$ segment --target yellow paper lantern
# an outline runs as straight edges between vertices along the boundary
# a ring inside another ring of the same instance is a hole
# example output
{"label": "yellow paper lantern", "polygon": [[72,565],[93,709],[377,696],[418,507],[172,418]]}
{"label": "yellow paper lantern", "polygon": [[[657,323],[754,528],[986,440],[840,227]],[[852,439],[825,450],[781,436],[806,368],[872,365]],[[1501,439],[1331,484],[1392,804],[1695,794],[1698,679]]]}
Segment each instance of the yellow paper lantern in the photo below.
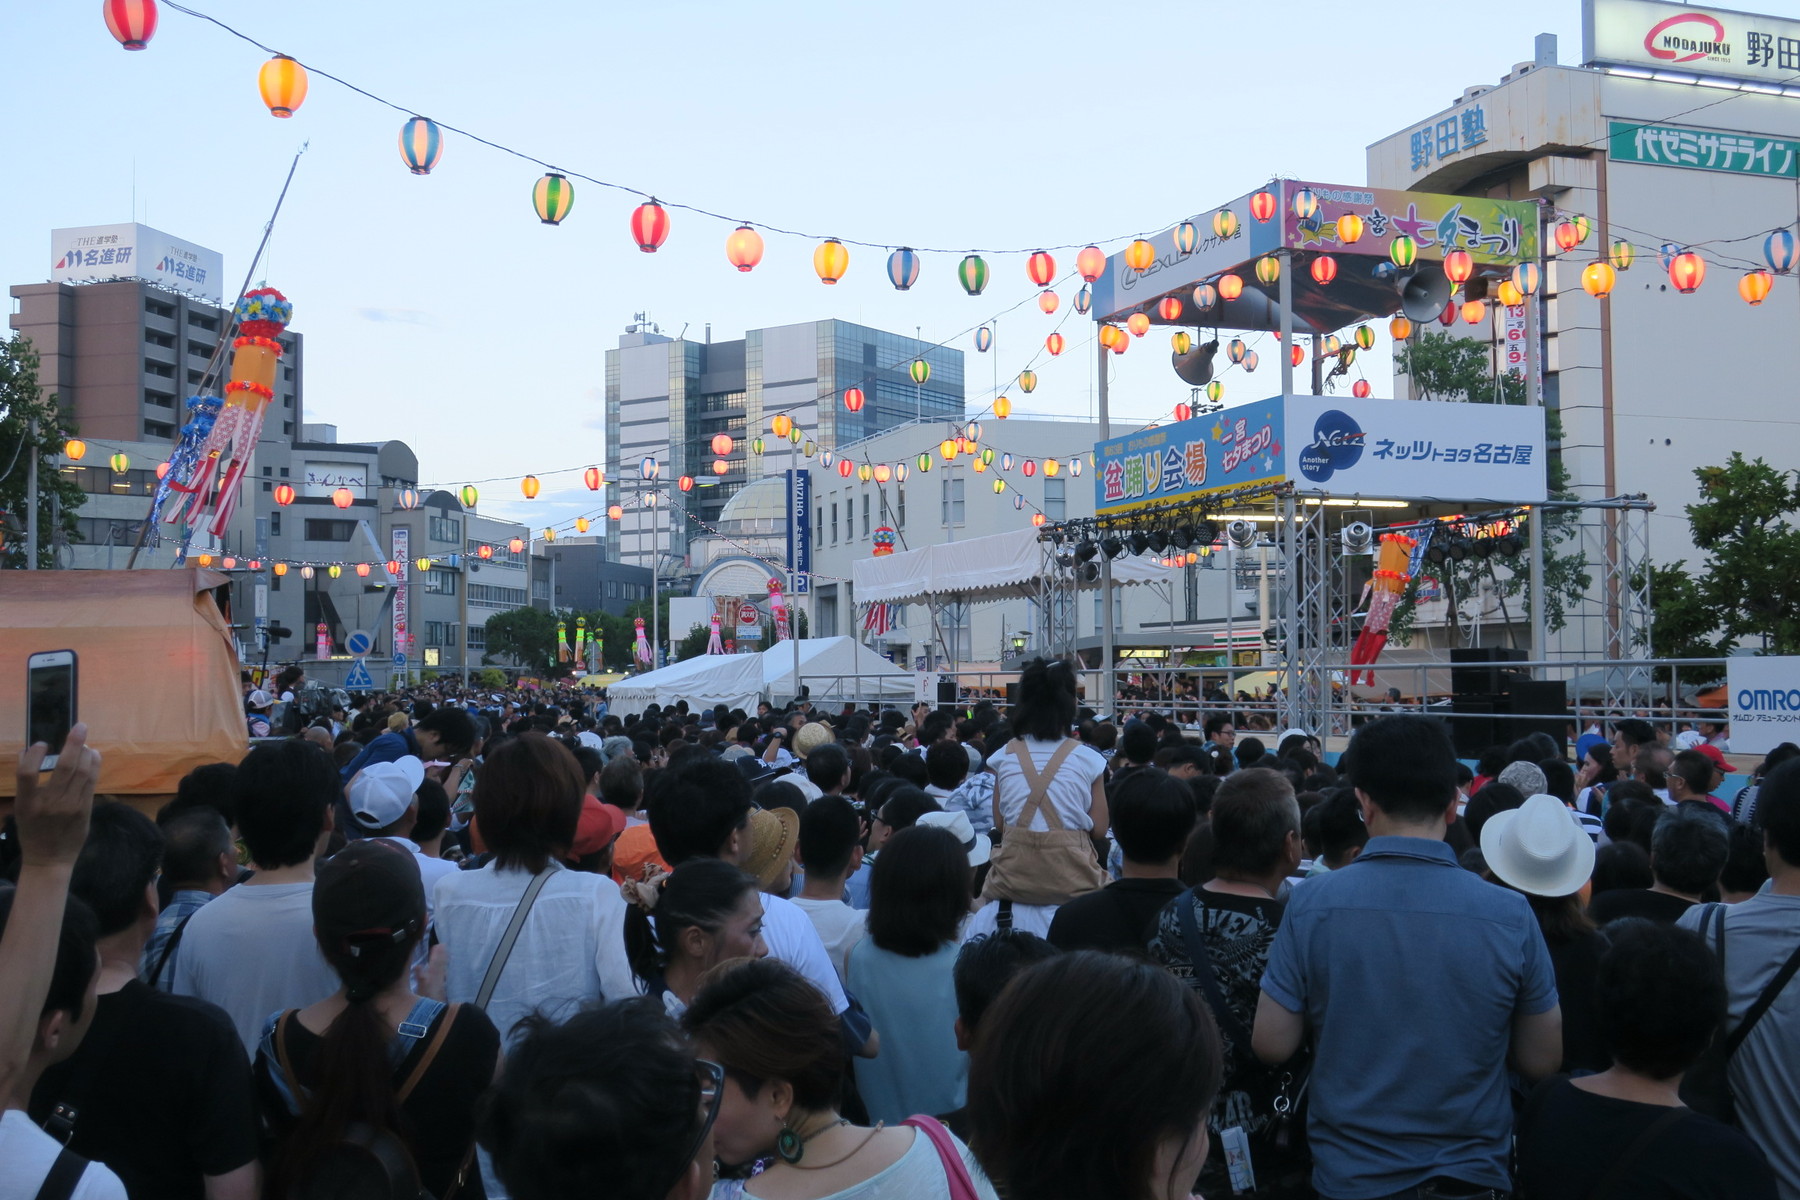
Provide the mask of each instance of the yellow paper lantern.
{"label": "yellow paper lantern", "polygon": [[847,271],[849,260],[849,251],[836,239],[828,239],[816,248],[813,259],[815,270],[823,284],[834,285]]}
{"label": "yellow paper lantern", "polygon": [[1128,246],[1124,253],[1124,260],[1127,267],[1140,273],[1148,269],[1155,260],[1155,248],[1148,240],[1136,239]]}
{"label": "yellow paper lantern", "polygon": [[259,88],[263,102],[276,118],[289,118],[300,107],[307,95],[308,85],[307,72],[298,62],[287,56],[278,54],[263,64],[259,74]]}

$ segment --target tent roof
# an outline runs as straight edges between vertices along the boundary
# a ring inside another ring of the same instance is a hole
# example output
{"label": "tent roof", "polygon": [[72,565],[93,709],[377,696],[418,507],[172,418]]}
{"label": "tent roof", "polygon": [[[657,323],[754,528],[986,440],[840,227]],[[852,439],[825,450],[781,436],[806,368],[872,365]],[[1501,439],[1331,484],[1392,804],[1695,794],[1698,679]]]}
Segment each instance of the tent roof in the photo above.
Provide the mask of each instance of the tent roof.
{"label": "tent roof", "polygon": [[[802,639],[799,644],[801,683],[809,689],[809,696],[815,700],[850,698],[862,699],[910,697],[915,691],[914,676],[847,635],[824,638]],[[773,696],[790,699],[795,693],[793,676],[794,644],[783,640],[761,652],[765,689]]]}
{"label": "tent roof", "polygon": [[[1050,548],[1038,538],[1037,530],[1029,528],[965,541],[928,546],[882,557],[856,560],[853,567],[854,593],[858,602],[927,603],[940,596],[962,596],[979,602],[1036,596]],[[1121,558],[1112,563],[1112,579],[1118,586],[1168,581],[1170,571],[1143,559]],[[1084,590],[1099,587],[1094,582],[1079,584]]]}

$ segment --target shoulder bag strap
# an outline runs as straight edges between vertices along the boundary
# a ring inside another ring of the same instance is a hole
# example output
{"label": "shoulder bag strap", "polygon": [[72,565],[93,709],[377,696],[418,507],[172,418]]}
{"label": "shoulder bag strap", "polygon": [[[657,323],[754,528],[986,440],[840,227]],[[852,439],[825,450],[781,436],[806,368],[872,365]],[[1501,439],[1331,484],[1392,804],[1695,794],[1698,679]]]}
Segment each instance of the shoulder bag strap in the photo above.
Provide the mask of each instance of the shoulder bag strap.
{"label": "shoulder bag strap", "polygon": [[286,1036],[288,1024],[298,1010],[287,1010],[282,1013],[273,1032],[272,1039],[281,1071],[286,1081],[295,1106],[295,1113],[297,1116],[304,1102],[304,1095],[291,1062]]}
{"label": "shoulder bag strap", "polygon": [[435,1031],[415,1066],[395,1094],[395,1106],[403,1106],[416,1087],[426,1074],[446,1039],[452,1024],[462,1006],[458,1004],[452,1004],[444,1011]]}
{"label": "shoulder bag strap", "polygon": [[521,931],[526,918],[539,894],[547,882],[554,868],[548,867],[534,877],[526,889],[496,950],[479,989],[475,1004],[478,1009],[485,1011]]}
{"label": "shoulder bag strap", "polygon": [[65,1146],[59,1152],[36,1195],[35,1200],[70,1200],[88,1165],[88,1160],[72,1152]]}
{"label": "shoulder bag strap", "polygon": [[1219,1026],[1231,1039],[1234,1047],[1241,1053],[1249,1053],[1250,1033],[1230,1009],[1209,954],[1198,930],[1197,912],[1201,902],[1198,889],[1189,889],[1175,900],[1183,942],[1190,960],[1192,977],[1200,986]]}
{"label": "shoulder bag strap", "polygon": [[1050,830],[1062,830],[1062,823],[1053,806],[1046,803],[1047,790],[1057,771],[1075,747],[1073,739],[1063,739],[1040,774],[1036,768],[1024,739],[1016,739],[1013,745],[1023,778],[1029,790],[1027,800],[1016,823],[1021,828],[1028,828],[1034,814],[1041,812]]}
{"label": "shoulder bag strap", "polygon": [[1723,1053],[1727,1063],[1754,1027],[1800,968],[1800,944],[1795,949],[1778,972],[1765,987],[1737,1027],[1732,1031],[1723,1048]]}
{"label": "shoulder bag strap", "polygon": [[946,1175],[949,1200],[978,1200],[978,1194],[966,1165],[956,1148],[947,1129],[933,1117],[920,1114],[907,1118],[902,1124],[915,1128],[921,1136],[927,1137],[935,1148]]}
{"label": "shoulder bag strap", "polygon": [[179,944],[189,923],[200,910],[195,909],[180,920],[165,943],[153,969],[145,982],[152,987],[156,987],[161,975],[173,953]]}
{"label": "shoulder bag strap", "polygon": [[1644,1129],[1616,1161],[1595,1189],[1588,1195],[1588,1200],[1609,1200],[1618,1189],[1627,1174],[1666,1130],[1690,1112],[1686,1107],[1676,1107],[1668,1110]]}

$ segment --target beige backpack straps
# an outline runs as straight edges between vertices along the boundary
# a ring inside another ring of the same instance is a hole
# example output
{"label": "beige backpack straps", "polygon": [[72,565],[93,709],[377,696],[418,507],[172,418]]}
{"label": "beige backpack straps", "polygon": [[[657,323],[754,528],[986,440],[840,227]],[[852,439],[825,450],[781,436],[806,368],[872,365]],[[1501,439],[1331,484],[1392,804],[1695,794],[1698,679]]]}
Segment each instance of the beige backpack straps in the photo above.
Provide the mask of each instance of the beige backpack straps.
{"label": "beige backpack straps", "polygon": [[1073,739],[1063,739],[1040,774],[1036,768],[1024,739],[1015,739],[1011,745],[1028,790],[1028,798],[1015,824],[1022,829],[1029,828],[1034,814],[1042,813],[1048,829],[1060,831],[1063,825],[1053,806],[1046,803],[1048,786],[1062,764],[1075,747]]}

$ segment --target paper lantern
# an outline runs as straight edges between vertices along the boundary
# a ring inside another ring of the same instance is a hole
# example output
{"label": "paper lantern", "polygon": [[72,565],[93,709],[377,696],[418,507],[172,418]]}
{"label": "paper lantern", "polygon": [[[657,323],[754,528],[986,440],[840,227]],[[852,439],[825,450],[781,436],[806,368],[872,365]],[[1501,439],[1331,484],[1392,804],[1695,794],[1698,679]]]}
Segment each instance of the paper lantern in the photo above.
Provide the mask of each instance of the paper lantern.
{"label": "paper lantern", "polygon": [[1053,332],[1046,337],[1046,349],[1053,357],[1060,356],[1065,347],[1065,337],[1058,332]]}
{"label": "paper lantern", "polygon": [[1229,273],[1220,277],[1217,287],[1218,295],[1226,301],[1234,301],[1240,297],[1244,286],[1241,278],[1235,274]]}
{"label": "paper lantern", "polygon": [[[397,493],[396,500],[397,507],[402,510],[411,511],[416,510],[421,507],[423,499],[419,491],[413,488],[403,488]],[[288,489],[290,502],[292,497],[292,490]]]}
{"label": "paper lantern", "polygon": [[1360,241],[1364,231],[1364,220],[1354,213],[1346,213],[1337,218],[1335,223],[1338,242],[1344,245],[1352,245]]}
{"label": "paper lantern", "polygon": [[1028,394],[1035,390],[1038,380],[1035,372],[1028,369],[1020,372],[1017,380],[1021,391]]}
{"label": "paper lantern", "polygon": [[569,180],[559,173],[551,172],[540,178],[534,186],[533,193],[534,208],[542,223],[557,225],[567,216],[572,208],[573,188]]}
{"label": "paper lantern", "polygon": [[1242,366],[1246,373],[1253,373],[1259,364],[1260,358],[1256,351],[1249,351],[1245,356]]}
{"label": "paper lantern", "polygon": [[1304,350],[1302,346],[1296,342],[1290,346],[1290,358],[1291,362],[1294,366],[1298,366],[1304,361]]}
{"label": "paper lantern", "polygon": [[721,432],[713,436],[710,441],[710,447],[714,455],[722,457],[729,455],[735,447],[734,439],[728,434]]}
{"label": "paper lantern", "polygon": [[527,474],[521,481],[521,492],[527,500],[535,499],[541,490],[541,483],[537,476]]}
{"label": "paper lantern", "polygon": [[798,426],[794,426],[790,431],[787,438],[791,445],[797,446],[801,443],[803,436],[803,432]]}
{"label": "paper lantern", "polygon": [[1567,252],[1579,244],[1582,238],[1574,222],[1565,219],[1556,225],[1553,232],[1554,239],[1560,250]]}
{"label": "paper lantern", "polygon": [[477,552],[478,557],[485,560],[493,558],[493,547],[488,544],[483,544],[478,547]]}
{"label": "paper lantern", "polygon": [[810,439],[805,442],[803,449],[804,456],[809,458],[813,456],[817,448],[815,443]]}
{"label": "paper lantern", "polygon": [[583,471],[583,482],[589,491],[597,491],[602,487],[605,481],[604,471],[596,467],[589,467]]}
{"label": "paper lantern", "polygon": [[1023,461],[1021,469],[1022,474],[1027,477],[1032,477],[1036,475],[1037,471],[1037,463],[1032,459],[1028,458]]}
{"label": "paper lantern", "polygon": [[1537,263],[1525,262],[1515,267],[1511,275],[1511,281],[1522,296],[1530,296],[1536,293],[1541,281],[1541,270]]}
{"label": "paper lantern", "polygon": [[855,465],[850,459],[842,459],[838,461],[837,470],[840,477],[848,478],[855,472]]}
{"label": "paper lantern", "polygon": [[520,554],[525,548],[525,542],[522,538],[515,536],[509,540],[508,547],[509,551],[514,554]]}
{"label": "paper lantern", "polygon": [[873,471],[874,481],[881,485],[889,482],[893,475],[893,469],[887,464],[875,464]]}
{"label": "paper lantern", "polygon": [[814,268],[822,283],[833,286],[847,271],[849,259],[848,250],[837,239],[828,239],[815,249],[813,257]]}
{"label": "paper lantern", "polygon": [[642,458],[639,465],[641,478],[651,480],[656,479],[660,472],[660,464],[655,457],[646,455]]}
{"label": "paper lantern", "polygon": [[1338,269],[1335,259],[1328,255],[1320,255],[1311,262],[1309,271],[1314,281],[1321,285],[1327,285],[1335,279]]}
{"label": "paper lantern", "polygon": [[1192,295],[1195,305],[1201,309],[1210,309],[1217,303],[1219,296],[1219,290],[1212,285],[1203,283],[1194,288]]}
{"label": "paper lantern", "polygon": [[1417,245],[1413,238],[1407,235],[1401,234],[1394,237],[1390,243],[1389,256],[1393,264],[1400,269],[1410,268],[1416,259]]}
{"label": "paper lantern", "polygon": [[414,565],[418,571],[423,572],[430,570],[433,561],[428,557],[421,556],[414,561]]}
{"label": "paper lantern", "polygon": [[[371,564],[365,562],[356,564],[355,570],[357,575],[365,578],[369,576],[371,571]],[[227,560],[228,563],[232,560]]]}
{"label": "paper lantern", "polygon": [[1171,344],[1173,352],[1178,356],[1187,354],[1192,346],[1192,337],[1187,331],[1182,330],[1174,333],[1171,337]]}
{"label": "paper lantern", "polygon": [[958,266],[957,275],[958,282],[969,296],[979,296],[986,287],[989,277],[989,268],[980,256],[972,254],[965,257]]}
{"label": "paper lantern", "polygon": [[931,365],[922,357],[914,359],[910,365],[908,373],[914,383],[921,386],[927,382],[931,375]]}
{"label": "paper lantern", "polygon": [[1145,335],[1150,327],[1151,321],[1147,314],[1140,312],[1134,312],[1127,318],[1126,327],[1135,337],[1141,337]]}
{"label": "paper lantern", "polygon": [[292,116],[305,100],[308,88],[308,73],[297,61],[285,55],[278,54],[263,64],[259,72],[259,89],[263,102],[274,117],[286,119]]}
{"label": "paper lantern", "polygon": [[992,407],[996,418],[1004,420],[1009,416],[1012,410],[1012,403],[1006,395],[1000,395],[994,402]]}
{"label": "paper lantern", "polygon": [[1106,255],[1096,246],[1090,245],[1078,253],[1076,260],[1076,269],[1079,276],[1087,283],[1095,282],[1104,272],[1106,264]]}
{"label": "paper lantern", "polygon": [[872,556],[884,556],[893,554],[895,549],[896,533],[893,528],[884,525],[876,528],[872,535]]}
{"label": "paper lantern", "polygon": [[554,542],[556,538],[556,532],[554,528],[547,527],[542,530],[541,536],[543,540],[547,542]]}
{"label": "paper lantern", "polygon": [[897,291],[908,291],[918,279],[921,268],[921,259],[911,248],[903,247],[892,252],[887,261],[887,271],[890,282]]}
{"label": "paper lantern", "polygon": [[1590,234],[1592,226],[1589,218],[1584,215],[1577,215],[1570,219],[1575,228],[1577,244],[1584,243]]}
{"label": "paper lantern", "polygon": [[1279,259],[1272,255],[1267,255],[1257,260],[1255,267],[1255,274],[1259,281],[1266,285],[1272,285],[1279,280],[1281,272],[1281,264]]}
{"label": "paper lantern", "polygon": [[1772,289],[1773,278],[1770,272],[1762,269],[1756,269],[1749,272],[1738,281],[1738,290],[1740,295],[1751,307],[1760,305]]}
{"label": "paper lantern", "polygon": [[1406,316],[1394,316],[1389,323],[1390,337],[1397,341],[1403,341],[1410,337],[1413,330],[1412,322]]}
{"label": "paper lantern", "polygon": [[1177,252],[1183,256],[1191,255],[1197,247],[1200,235],[1196,226],[1190,221],[1184,221],[1179,224],[1174,232],[1174,241]]}
{"label": "paper lantern", "polygon": [[1635,248],[1629,241],[1621,239],[1613,242],[1611,247],[1610,258],[1611,264],[1618,272],[1628,271],[1635,260]]}
{"label": "paper lantern", "polygon": [[86,443],[79,439],[71,439],[65,442],[64,454],[70,461],[78,461],[84,457],[87,449]]}
{"label": "paper lantern", "polygon": [[333,563],[327,569],[327,573],[330,578],[336,579],[341,577],[343,569],[341,565]]}
{"label": "paper lantern", "polygon": [[1060,459],[1048,458],[1044,461],[1043,468],[1043,473],[1048,477],[1054,478],[1060,473],[1062,466]]}
{"label": "paper lantern", "polygon": [[1022,510],[1024,503],[1024,498],[1022,493],[1015,492],[1013,499],[1013,507],[1017,510]]}
{"label": "paper lantern", "polygon": [[273,564],[272,570],[275,575],[285,577],[289,570],[288,564],[284,562],[277,562]]}
{"label": "paper lantern", "polygon": [[679,476],[677,481],[679,489],[683,492],[689,492],[694,488],[695,480],[691,475],[684,474]]}
{"label": "paper lantern", "polygon": [[479,495],[477,489],[472,485],[466,485],[460,489],[459,498],[462,505],[465,509],[476,507]]}
{"label": "paper lantern", "polygon": [[712,473],[716,476],[722,476],[728,473],[729,467],[727,460],[720,458],[714,460],[711,466]]}
{"label": "paper lantern", "polygon": [[1055,274],[1055,259],[1048,251],[1038,250],[1030,255],[1026,265],[1028,278],[1036,286],[1042,288],[1048,287]]}
{"label": "paper lantern", "polygon": [[1455,322],[1460,312],[1460,304],[1453,298],[1448,301],[1438,317],[1439,323],[1446,328],[1451,327]]}
{"label": "paper lantern", "polygon": [[1253,217],[1258,223],[1267,223],[1274,215],[1277,203],[1275,195],[1267,190],[1260,190],[1250,196],[1250,210]]}
{"label": "paper lantern", "polygon": [[652,254],[663,245],[670,233],[670,220],[666,210],[652,198],[636,207],[630,219],[630,228],[633,239],[641,251]]}
{"label": "paper lantern", "polygon": [[857,387],[850,387],[844,391],[843,402],[846,410],[852,413],[860,412],[864,407],[866,399],[863,390]]}
{"label": "paper lantern", "polygon": [[788,437],[793,425],[791,418],[786,413],[776,414],[771,423],[771,431],[778,437],[784,438]]}
{"label": "paper lantern", "polygon": [[1771,270],[1778,274],[1787,274],[1794,268],[1800,248],[1797,244],[1793,231],[1785,228],[1773,230],[1764,240],[1763,252]]}
{"label": "paper lantern", "polygon": [[404,123],[398,139],[399,151],[410,172],[416,175],[428,175],[440,160],[443,150],[442,134],[436,123],[426,118],[413,116]]}
{"label": "paper lantern", "polygon": [[728,262],[740,272],[746,273],[754,269],[762,260],[765,247],[764,240],[758,232],[748,225],[741,225],[728,235],[726,242],[726,255]]}
{"label": "paper lantern", "polygon": [[1124,252],[1124,259],[1127,266],[1134,271],[1141,273],[1149,268],[1155,260],[1155,251],[1153,245],[1148,241],[1140,238],[1133,241]]}
{"label": "paper lantern", "polygon": [[992,483],[992,489],[995,494],[1002,494],[1006,488],[1006,483],[1004,479],[1000,478],[996,478]]}
{"label": "paper lantern", "polygon": [[303,580],[312,580],[315,576],[315,568],[310,565],[301,566],[300,574]]}
{"label": "paper lantern", "polygon": [[1353,335],[1355,344],[1360,348],[1366,350],[1372,348],[1375,340],[1373,328],[1365,324],[1357,327]]}
{"label": "paper lantern", "polygon": [[1473,261],[1471,256],[1466,250],[1452,249],[1444,255],[1442,266],[1445,276],[1452,284],[1460,285],[1466,282],[1473,274]]}
{"label": "paper lantern", "polygon": [[1581,285],[1587,293],[1597,298],[1605,298],[1614,287],[1616,280],[1616,271],[1608,262],[1596,261],[1587,265],[1583,270],[1581,276]]}
{"label": "paper lantern", "polygon": [[974,334],[974,345],[978,352],[986,353],[991,347],[995,338],[992,329],[985,325],[977,328]]}
{"label": "paper lantern", "polygon": [[1368,381],[1364,380],[1357,380],[1352,387],[1352,395],[1358,398],[1367,398],[1371,395],[1372,389]]}
{"label": "paper lantern", "polygon": [[1221,208],[1214,213],[1212,220],[1212,225],[1215,235],[1221,240],[1230,240],[1235,234],[1238,227],[1238,219],[1234,211],[1229,208]]}
{"label": "paper lantern", "polygon": [[751,441],[750,448],[753,453],[759,456],[763,454],[765,450],[765,439],[760,435]]}
{"label": "paper lantern", "polygon": [[1327,335],[1321,341],[1321,356],[1326,357],[1332,357],[1338,355],[1343,348],[1341,339],[1334,335]]}
{"label": "paper lantern", "polygon": [[1075,294],[1073,304],[1078,315],[1085,315],[1090,311],[1092,303],[1092,289],[1084,284]]}
{"label": "paper lantern", "polygon": [[874,475],[873,468],[868,464],[864,463],[859,465],[856,472],[858,480],[865,483],[871,481]]}
{"label": "paper lantern", "polygon": [[330,496],[331,501],[338,509],[348,509],[354,501],[354,494],[348,487],[339,487],[332,492]]}
{"label": "paper lantern", "polygon": [[208,553],[203,553],[197,556],[196,561],[200,567],[209,567],[213,564],[214,556]]}
{"label": "paper lantern", "polygon": [[1685,250],[1673,256],[1669,269],[1669,276],[1681,294],[1691,294],[1700,286],[1704,279],[1706,268],[1705,261],[1696,253]]}
{"label": "paper lantern", "polygon": [[1174,296],[1168,296],[1159,301],[1157,307],[1158,315],[1165,321],[1172,322],[1179,319],[1182,313],[1182,302]]}
{"label": "paper lantern", "polygon": [[1014,462],[1013,456],[1009,453],[1006,453],[1001,456],[1002,461],[1001,464],[1002,470],[1009,471],[1013,468]]}
{"label": "paper lantern", "polygon": [[1484,301],[1475,300],[1464,303],[1461,307],[1460,314],[1462,319],[1465,323],[1473,325],[1482,321],[1487,315],[1486,305]]}
{"label": "paper lantern", "polygon": [[1497,300],[1503,305],[1509,307],[1515,307],[1523,303],[1524,298],[1510,277],[1501,281],[1496,290]]}
{"label": "paper lantern", "polygon": [[1103,347],[1110,349],[1119,338],[1125,336],[1123,330],[1113,324],[1102,324],[1097,335],[1097,339]]}
{"label": "paper lantern", "polygon": [[1300,188],[1293,196],[1291,204],[1294,215],[1303,223],[1312,221],[1319,214],[1319,202],[1316,196],[1310,189]]}
{"label": "paper lantern", "polygon": [[1042,312],[1046,314],[1053,314],[1059,306],[1059,297],[1055,291],[1046,290],[1039,295],[1038,304]]}
{"label": "paper lantern", "polygon": [[1193,410],[1191,406],[1185,402],[1178,402],[1173,409],[1173,415],[1176,422],[1184,422],[1190,419],[1193,414]]}
{"label": "paper lantern", "polygon": [[104,0],[103,15],[109,31],[126,51],[144,50],[155,33],[158,21],[158,11],[154,0]]}
{"label": "paper lantern", "polygon": [[172,466],[171,462],[166,461],[161,463],[156,467],[155,472],[156,478],[160,480],[164,479],[167,475]]}
{"label": "paper lantern", "polygon": [[295,490],[288,483],[283,483],[276,486],[273,490],[273,500],[278,506],[285,507],[291,504],[295,497]]}
{"label": "paper lantern", "polygon": [[622,519],[623,510],[621,505],[615,504],[608,507],[607,511],[607,515],[610,520],[617,521]]}
{"label": "paper lantern", "polygon": [[1218,405],[1222,400],[1225,388],[1222,382],[1216,379],[1209,382],[1204,389],[1209,401]]}
{"label": "paper lantern", "polygon": [[1226,351],[1229,361],[1235,364],[1242,364],[1248,351],[1248,345],[1240,338],[1234,338],[1227,344]]}
{"label": "paper lantern", "polygon": [[387,573],[391,576],[397,576],[401,573],[404,564],[398,560],[387,560],[383,565]]}
{"label": "paper lantern", "polygon": [[129,469],[130,459],[128,455],[122,452],[112,454],[109,459],[109,465],[114,473],[123,474]]}

